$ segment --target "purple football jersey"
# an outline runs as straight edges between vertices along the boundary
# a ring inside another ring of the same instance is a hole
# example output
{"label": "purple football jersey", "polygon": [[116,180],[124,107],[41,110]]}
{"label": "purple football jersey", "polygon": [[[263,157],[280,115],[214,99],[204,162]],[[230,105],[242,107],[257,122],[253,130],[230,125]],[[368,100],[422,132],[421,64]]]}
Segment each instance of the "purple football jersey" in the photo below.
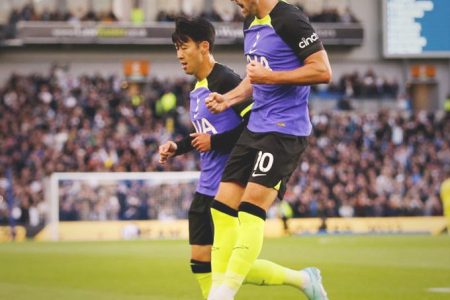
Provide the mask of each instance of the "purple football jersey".
{"label": "purple football jersey", "polygon": [[[212,92],[217,92],[224,93],[232,89],[239,84],[240,80],[239,76],[230,69],[220,64],[216,64],[212,72],[205,80],[198,82],[195,88],[190,94],[190,116],[196,132],[207,133],[212,135],[226,132],[235,128],[241,123],[242,119],[238,112],[232,108],[218,114],[214,114],[209,111],[205,104],[206,97]],[[211,151],[200,153],[201,174],[197,188],[197,192],[210,196],[214,196],[217,192],[224,168],[230,154],[211,150]]]}
{"label": "purple football jersey", "polygon": [[[280,1],[268,15],[262,19],[248,18],[244,25],[244,50],[247,62],[256,60],[266,68],[276,71],[294,70],[302,66],[304,59],[313,53],[324,49],[318,36],[314,31],[307,18],[299,9],[287,3]],[[306,136],[310,135],[312,128],[309,116],[308,101],[310,90],[310,86],[295,85],[253,84],[253,96],[254,104],[247,129],[253,132],[276,132],[298,136]]]}

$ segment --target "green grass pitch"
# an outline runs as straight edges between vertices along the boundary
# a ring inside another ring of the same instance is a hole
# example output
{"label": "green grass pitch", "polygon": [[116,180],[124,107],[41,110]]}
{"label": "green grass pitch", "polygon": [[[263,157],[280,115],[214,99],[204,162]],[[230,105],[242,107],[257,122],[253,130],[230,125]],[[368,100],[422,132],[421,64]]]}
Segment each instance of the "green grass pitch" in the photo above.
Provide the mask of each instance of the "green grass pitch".
{"label": "green grass pitch", "polygon": [[[186,241],[123,241],[119,242],[63,242],[55,243],[33,242],[0,244],[0,300],[50,300],[55,299],[72,300],[155,300],[178,299],[183,300],[200,299],[199,289],[189,271],[189,249]],[[450,299],[450,293],[430,293],[429,288],[450,288],[450,236],[312,236],[266,240],[261,257],[298,269],[312,265],[320,267],[331,300],[404,300]],[[306,299],[298,290],[288,287],[267,287],[243,286],[236,299],[276,300]]]}

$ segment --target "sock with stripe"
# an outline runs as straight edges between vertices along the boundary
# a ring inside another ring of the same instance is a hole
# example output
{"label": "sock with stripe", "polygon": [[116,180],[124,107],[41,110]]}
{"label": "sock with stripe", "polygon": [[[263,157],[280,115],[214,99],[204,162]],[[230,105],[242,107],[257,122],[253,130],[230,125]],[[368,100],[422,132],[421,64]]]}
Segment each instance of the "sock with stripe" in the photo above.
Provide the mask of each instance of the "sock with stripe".
{"label": "sock with stripe", "polygon": [[223,282],[227,268],[228,262],[237,239],[239,224],[238,216],[236,210],[216,200],[214,200],[211,206],[211,211],[214,227],[214,240],[211,253],[212,283],[211,292],[213,293]]}
{"label": "sock with stripe", "polygon": [[250,284],[262,286],[271,286],[284,285],[291,286],[297,288],[303,288],[308,281],[308,275],[301,271],[295,270],[290,269],[275,263],[267,260],[257,259],[252,266],[244,281],[244,284]]}
{"label": "sock with stripe", "polygon": [[229,260],[223,284],[219,287],[214,295],[218,299],[233,299],[260,253],[262,248],[264,229],[266,214],[265,210],[255,205],[248,202],[242,202],[239,207],[238,217],[239,219],[239,231],[237,240]]}
{"label": "sock with stripe", "polygon": [[204,262],[192,259],[191,260],[191,270],[199,284],[202,293],[203,299],[207,299],[211,286],[211,262]]}

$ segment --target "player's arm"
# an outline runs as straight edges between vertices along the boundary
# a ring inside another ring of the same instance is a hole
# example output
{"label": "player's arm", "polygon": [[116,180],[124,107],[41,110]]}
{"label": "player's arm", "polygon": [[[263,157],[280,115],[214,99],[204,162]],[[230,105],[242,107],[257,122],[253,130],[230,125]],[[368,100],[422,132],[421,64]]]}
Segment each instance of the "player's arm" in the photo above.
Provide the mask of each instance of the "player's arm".
{"label": "player's arm", "polygon": [[218,134],[211,135],[206,133],[192,133],[190,136],[193,138],[191,143],[193,147],[200,152],[205,152],[213,150],[218,152],[225,153],[229,153],[239,137],[245,125],[241,123],[240,125],[228,131]]}
{"label": "player's arm", "polygon": [[175,143],[177,147],[176,152],[175,150],[174,156],[182,155],[191,151],[195,149],[194,148],[192,145],[192,141],[193,139],[191,135],[193,135],[191,134],[188,136],[187,136],[180,140]]}
{"label": "player's arm", "polygon": [[242,121],[239,125],[232,129],[218,134],[211,135],[203,133],[193,133],[190,135],[193,139],[192,141],[192,145],[197,151],[204,152],[212,150],[223,153],[229,153],[232,149],[239,138],[242,132],[248,123],[249,118],[251,109],[253,105],[253,101],[248,100],[243,102],[232,107],[236,114],[241,117]]}
{"label": "player's arm", "polygon": [[240,123],[238,126],[231,130],[225,132],[221,134],[216,134],[211,136],[211,145],[212,149],[218,152],[223,153],[230,153],[240,136],[246,125],[245,123]]}
{"label": "player's arm", "polygon": [[181,140],[176,142],[172,141],[168,141],[165,143],[159,146],[159,153],[160,157],[159,161],[162,165],[163,164],[167,162],[169,158],[183,154],[184,154],[193,150],[194,148],[191,143],[193,138],[190,136],[186,136]]}
{"label": "player's arm", "polygon": [[235,128],[219,134],[212,135],[205,133],[192,133],[188,136],[177,142],[170,141],[160,147],[160,162],[163,163],[170,157],[180,155],[191,151],[195,149],[200,152],[206,152],[212,150],[224,153],[229,153],[239,137],[248,122],[250,112],[253,102],[248,100],[231,108],[244,120]]}
{"label": "player's arm", "polygon": [[211,150],[222,153],[228,153],[230,152],[246,125],[242,123],[238,125],[238,126],[231,130],[218,134],[211,135],[203,133],[196,133],[190,134],[193,137],[192,146],[200,152],[206,152]]}
{"label": "player's arm", "polygon": [[247,124],[250,116],[252,106],[254,101],[248,100],[235,105],[231,107],[237,115],[241,117],[242,121],[238,126],[233,129],[228,131],[221,134],[211,135],[211,145],[214,150],[225,153],[229,153],[232,149],[236,143]]}
{"label": "player's arm", "polygon": [[299,11],[290,9],[288,10],[280,11],[272,17],[272,21],[273,27],[277,34],[286,42],[303,65],[297,69],[282,71],[273,71],[268,69],[264,69],[260,63],[252,61],[247,66],[247,75],[250,79],[251,83],[268,84],[285,84],[304,85],[324,83],[330,82],[332,75],[331,67],[329,61],[328,56],[319,37],[312,27],[309,21],[305,15]]}
{"label": "player's arm", "polygon": [[227,143],[235,143],[242,129],[235,128],[235,129],[225,132],[220,134],[212,135],[205,133],[192,133],[188,136],[177,142],[169,141],[160,146],[159,149],[160,158],[159,162],[163,164],[167,162],[169,158],[187,153],[195,149],[200,152],[206,152],[212,150],[216,150],[220,152],[230,152],[226,149],[222,150]]}
{"label": "player's arm", "polygon": [[206,98],[205,102],[208,109],[214,113],[218,113],[227,109],[230,107],[246,101],[247,99],[251,98],[253,90],[250,80],[247,76],[233,89],[228,92],[224,94],[212,93]]}
{"label": "player's arm", "polygon": [[252,85],[249,78],[245,77],[237,86],[228,92],[223,95],[226,99],[229,107],[239,104],[246,101],[250,98],[251,98],[253,91]]}
{"label": "player's arm", "polygon": [[296,69],[285,71],[274,71],[264,68],[261,63],[254,61],[250,62],[247,66],[247,76],[252,84],[283,84],[304,85],[325,83],[329,83],[331,80],[331,68],[326,51],[323,49],[308,56],[304,61],[304,65]]}

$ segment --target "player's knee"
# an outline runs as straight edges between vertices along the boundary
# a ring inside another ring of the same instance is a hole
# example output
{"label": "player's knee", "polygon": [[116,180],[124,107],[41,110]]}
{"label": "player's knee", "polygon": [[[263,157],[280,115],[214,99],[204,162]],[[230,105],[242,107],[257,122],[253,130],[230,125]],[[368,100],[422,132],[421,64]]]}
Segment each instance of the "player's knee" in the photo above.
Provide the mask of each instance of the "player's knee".
{"label": "player's knee", "polygon": [[245,190],[242,200],[243,201],[249,202],[258,206],[266,210],[268,209],[276,198],[278,192],[274,188],[270,188],[262,185],[250,182]]}
{"label": "player's knee", "polygon": [[219,188],[218,192],[216,195],[215,199],[216,199],[221,202],[232,208],[237,209],[244,191],[244,187],[237,183],[233,182],[221,182]]}
{"label": "player's knee", "polygon": [[211,246],[209,245],[192,245],[191,258],[192,259],[198,261],[208,262],[211,261]]}

